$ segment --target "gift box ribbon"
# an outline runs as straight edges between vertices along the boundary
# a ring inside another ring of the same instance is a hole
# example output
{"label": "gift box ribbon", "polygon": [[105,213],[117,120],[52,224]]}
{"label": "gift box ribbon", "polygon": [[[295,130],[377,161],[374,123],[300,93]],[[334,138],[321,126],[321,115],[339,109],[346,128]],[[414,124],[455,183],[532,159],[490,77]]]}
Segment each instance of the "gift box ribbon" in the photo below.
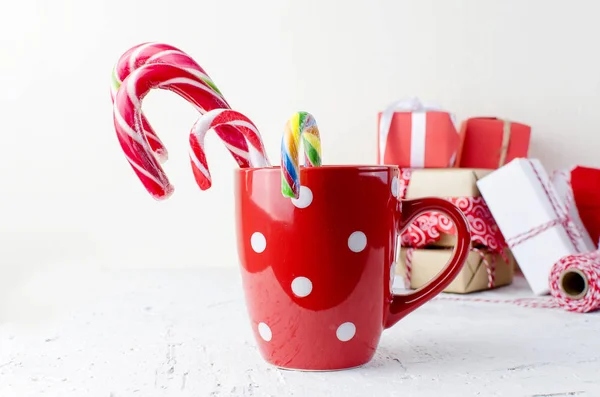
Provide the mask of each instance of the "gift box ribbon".
{"label": "gift box ribbon", "polygon": [[[437,104],[421,102],[418,98],[397,101],[391,104],[382,112],[379,127],[379,163],[383,165],[387,144],[387,140],[394,113],[397,111],[406,112],[411,112],[411,139],[410,162],[412,168],[423,168],[425,163],[426,130],[427,132],[426,115],[426,111],[444,111]],[[454,165],[456,154],[455,152],[449,164],[450,167]],[[456,120],[454,115],[449,113],[452,122],[456,125]]]}
{"label": "gift box ribbon", "polygon": [[557,226],[562,226],[577,253],[585,252],[585,247],[583,243],[583,235],[569,214],[570,208],[573,204],[572,194],[568,196],[565,205],[562,205],[560,198],[556,195],[555,190],[550,187],[548,182],[543,179],[533,162],[527,160],[545,195],[550,203],[555,216],[553,220],[537,226],[517,235],[508,238],[506,242],[509,248],[513,248],[551,228]]}
{"label": "gift box ribbon", "polygon": [[509,146],[510,142],[511,130],[511,122],[508,120],[503,120],[503,131],[502,142],[500,152],[499,168],[505,164]]}

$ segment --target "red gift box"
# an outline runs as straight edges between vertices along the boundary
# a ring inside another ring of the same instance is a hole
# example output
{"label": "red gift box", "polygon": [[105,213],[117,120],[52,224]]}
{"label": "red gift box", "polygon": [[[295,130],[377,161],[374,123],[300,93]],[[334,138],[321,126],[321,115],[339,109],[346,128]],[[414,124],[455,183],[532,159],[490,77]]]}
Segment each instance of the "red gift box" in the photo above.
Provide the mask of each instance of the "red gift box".
{"label": "red gift box", "polygon": [[460,147],[456,162],[457,167],[466,168],[496,169],[508,163],[514,159],[528,157],[528,153],[531,133],[531,127],[524,124],[491,117],[479,117],[468,119],[462,123],[460,134]]}
{"label": "red gift box", "polygon": [[407,168],[443,168],[453,166],[458,148],[459,139],[452,114],[444,111],[434,105],[421,103],[418,99],[395,102],[384,111],[379,113],[378,128],[378,163],[394,165]]}
{"label": "red gift box", "polygon": [[571,172],[571,183],[575,204],[578,210],[580,218],[594,243],[597,244],[600,239],[600,169],[577,166]]}

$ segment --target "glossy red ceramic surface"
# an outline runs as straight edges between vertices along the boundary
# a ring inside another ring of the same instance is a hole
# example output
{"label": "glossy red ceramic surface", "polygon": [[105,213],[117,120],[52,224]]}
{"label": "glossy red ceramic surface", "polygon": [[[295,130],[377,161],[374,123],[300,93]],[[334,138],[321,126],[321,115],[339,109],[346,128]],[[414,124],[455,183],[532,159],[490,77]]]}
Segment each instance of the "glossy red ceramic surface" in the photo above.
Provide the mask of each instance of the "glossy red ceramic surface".
{"label": "glossy red ceramic surface", "polygon": [[[237,238],[246,302],[252,326],[261,354],[267,362],[282,368],[309,370],[331,370],[355,367],[366,363],[372,358],[383,330],[393,325],[406,315],[442,291],[457,275],[466,259],[470,242],[467,223],[460,211],[446,200],[429,198],[411,201],[397,201],[398,168],[391,166],[323,166],[312,168],[301,168],[302,187],[298,201],[282,197],[280,167],[236,170],[235,179]],[[459,237],[454,256],[447,268],[426,286],[407,295],[393,295],[391,291],[397,236],[421,212],[441,210],[457,225]]]}

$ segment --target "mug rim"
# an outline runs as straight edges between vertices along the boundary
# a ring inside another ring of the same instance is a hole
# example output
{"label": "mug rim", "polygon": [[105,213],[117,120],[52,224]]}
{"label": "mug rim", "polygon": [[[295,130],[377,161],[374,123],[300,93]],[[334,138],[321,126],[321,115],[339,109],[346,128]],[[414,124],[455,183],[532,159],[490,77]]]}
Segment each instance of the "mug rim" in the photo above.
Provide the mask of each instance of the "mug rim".
{"label": "mug rim", "polygon": [[[332,164],[334,165],[324,165],[313,167],[306,167],[302,165],[300,167],[303,172],[335,171],[365,171],[369,172],[380,171],[388,171],[400,168],[396,165],[372,165],[360,164],[338,165]],[[263,167],[235,168],[233,172],[238,173],[265,172],[280,172],[282,166],[278,165]]]}

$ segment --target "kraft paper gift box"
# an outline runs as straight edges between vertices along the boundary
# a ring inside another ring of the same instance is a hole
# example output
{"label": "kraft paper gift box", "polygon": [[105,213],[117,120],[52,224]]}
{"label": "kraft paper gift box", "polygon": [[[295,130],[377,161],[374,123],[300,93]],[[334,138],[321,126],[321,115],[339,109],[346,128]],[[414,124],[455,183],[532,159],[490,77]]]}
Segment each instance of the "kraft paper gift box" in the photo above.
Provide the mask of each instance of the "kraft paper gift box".
{"label": "kraft paper gift box", "polygon": [[461,125],[459,150],[457,155],[456,166],[462,168],[473,168],[496,169],[506,164],[516,158],[527,158],[528,154],[531,132],[530,126],[524,124],[491,117],[479,117],[466,119]]}
{"label": "kraft paper gift box", "polygon": [[478,187],[487,204],[489,209],[495,220],[530,287],[536,295],[549,294],[548,278],[552,267],[561,258],[568,255],[592,251],[595,247],[585,229],[576,225],[569,213],[564,197],[560,196],[540,162],[535,159],[515,159],[508,164],[484,177],[477,182]]}
{"label": "kraft paper gift box", "polygon": [[[514,262],[496,225],[480,193],[476,183],[479,179],[489,174],[492,170],[448,168],[444,169],[421,169],[411,170],[403,169],[400,174],[400,197],[414,199],[432,196],[444,198],[458,206],[464,213],[471,227],[472,249],[467,262],[457,278],[445,291],[457,293],[469,293],[512,283]],[[409,275],[408,279],[412,288],[418,288],[436,275],[446,263],[452,250],[447,247],[453,247],[456,242],[454,225],[444,216],[438,213],[433,212],[421,215],[415,221],[401,236],[402,253],[398,260],[400,272],[404,275]]]}
{"label": "kraft paper gift box", "polygon": [[435,105],[425,104],[417,99],[394,102],[384,111],[379,113],[378,124],[378,163],[411,168],[440,168],[453,166],[458,149],[459,139],[458,132],[454,123],[454,116]]}
{"label": "kraft paper gift box", "polygon": [[493,170],[483,169],[449,168],[442,168],[438,169],[427,169],[411,170],[410,175],[410,180],[406,190],[406,198],[411,199],[431,196],[440,197],[479,197],[480,193],[476,183],[480,179],[489,174]]}
{"label": "kraft paper gift box", "polygon": [[[463,294],[485,290],[511,284],[513,279],[514,271],[514,258],[509,253],[506,257],[506,262],[501,255],[487,250],[473,250],[469,253],[466,263],[456,278],[445,288],[443,292]],[[410,258],[410,284],[406,282],[413,289],[419,288],[435,277],[447,263],[453,251],[452,249],[412,249],[402,248],[397,261],[396,276],[407,280],[407,254],[411,249]],[[493,275],[493,282],[491,285],[486,261]]]}

